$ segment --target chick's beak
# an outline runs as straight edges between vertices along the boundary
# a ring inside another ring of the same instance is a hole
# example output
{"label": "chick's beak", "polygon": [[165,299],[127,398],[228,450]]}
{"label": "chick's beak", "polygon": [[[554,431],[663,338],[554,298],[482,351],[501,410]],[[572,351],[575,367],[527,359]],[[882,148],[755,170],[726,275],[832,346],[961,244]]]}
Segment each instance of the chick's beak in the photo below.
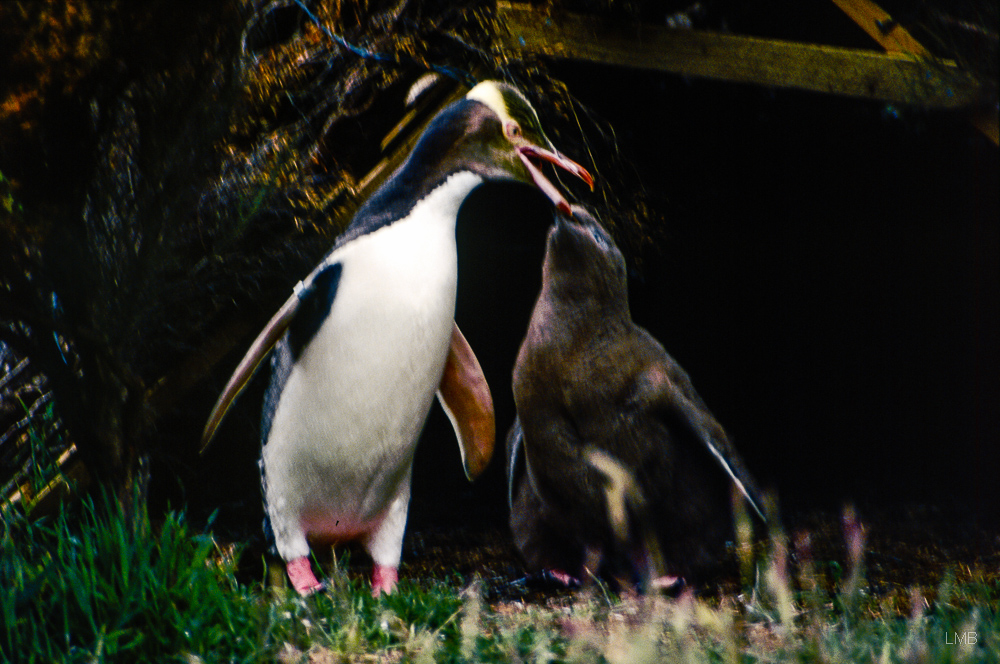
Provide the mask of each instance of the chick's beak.
{"label": "chick's beak", "polygon": [[594,184],[593,178],[585,168],[564,156],[552,151],[532,145],[526,145],[518,148],[518,154],[531,176],[534,183],[553,203],[560,210],[566,214],[571,214],[571,208],[569,203],[555,185],[550,182],[533,162],[532,157],[538,158],[553,164],[580,178],[593,190]]}

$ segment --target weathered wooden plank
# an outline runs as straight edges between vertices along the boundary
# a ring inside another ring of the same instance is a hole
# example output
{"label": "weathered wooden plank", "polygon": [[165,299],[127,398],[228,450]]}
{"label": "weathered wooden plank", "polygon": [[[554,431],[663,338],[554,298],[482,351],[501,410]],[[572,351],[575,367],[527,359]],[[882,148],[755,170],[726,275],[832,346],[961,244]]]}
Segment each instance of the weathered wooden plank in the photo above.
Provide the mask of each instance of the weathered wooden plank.
{"label": "weathered wooden plank", "polygon": [[10,496],[3,497],[2,510],[19,505],[34,520],[55,515],[60,505],[84,491],[90,483],[90,475],[80,459],[75,445],[72,445],[61,454],[56,463],[60,473],[35,494],[27,482]]}
{"label": "weathered wooden plank", "polygon": [[905,53],[885,53],[692,30],[676,30],[657,26],[600,20],[568,13],[549,13],[522,4],[501,2],[498,7],[501,30],[497,37],[501,47],[511,50],[560,58],[668,72],[688,76],[812,91],[930,107],[953,108],[970,104],[974,97],[974,83],[959,76],[953,66],[938,63],[932,64]]}
{"label": "weathered wooden plank", "polygon": [[831,0],[837,6],[853,20],[873,39],[889,52],[909,53],[922,56],[930,56],[929,52],[902,26],[895,22],[891,16],[874,3],[867,0]]}
{"label": "weathered wooden plank", "polygon": [[[889,14],[871,0],[831,0],[868,34],[887,51],[909,53],[923,58],[930,55],[927,49],[919,42],[903,27],[894,21]],[[995,109],[989,110],[978,109],[970,119],[971,123],[995,144],[1000,145],[1000,119]]]}

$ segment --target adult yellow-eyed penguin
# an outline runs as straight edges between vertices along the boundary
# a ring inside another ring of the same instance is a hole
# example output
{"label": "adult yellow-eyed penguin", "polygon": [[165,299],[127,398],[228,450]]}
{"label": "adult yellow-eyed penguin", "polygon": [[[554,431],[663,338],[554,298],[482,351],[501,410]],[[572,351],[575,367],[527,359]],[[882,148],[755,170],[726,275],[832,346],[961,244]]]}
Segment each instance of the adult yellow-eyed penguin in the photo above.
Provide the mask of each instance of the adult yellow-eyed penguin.
{"label": "adult yellow-eyed penguin", "polygon": [[323,261],[296,288],[294,293],[256,339],[221,395],[204,431],[203,446],[209,441],[227,409],[272,347],[272,376],[263,411],[261,468],[267,521],[292,584],[301,595],[320,589],[308,560],[309,542],[359,540],[374,560],[373,593],[390,592],[396,582],[410,494],[412,463],[417,440],[436,393],[456,429],[467,474],[474,479],[490,460],[495,432],[491,397],[477,360],[453,321],[456,297],[457,267],[455,228],[459,208],[471,191],[486,180],[512,180],[535,184],[561,209],[569,209],[568,203],[531,160],[546,160],[593,184],[587,170],[556,152],[542,130],[536,112],[518,89],[499,82],[482,82],[433,118],[404,164],[364,203]]}
{"label": "adult yellow-eyed penguin", "polygon": [[[727,436],[697,394],[685,372],[647,331],[633,323],[628,304],[625,260],[609,235],[591,215],[575,205],[570,216],[559,212],[547,238],[541,290],[515,364],[512,385],[518,416],[508,438],[510,525],[519,551],[532,571],[547,571],[565,583],[581,578],[587,565],[601,564],[615,576],[624,569],[637,577],[670,585],[678,577],[689,579],[719,560],[731,522],[731,492],[735,485],[760,514],[759,494]],[[607,493],[608,463],[623,469],[637,490],[624,508],[611,504]],[[629,512],[624,536],[610,513]],[[666,569],[652,569],[655,559]]]}

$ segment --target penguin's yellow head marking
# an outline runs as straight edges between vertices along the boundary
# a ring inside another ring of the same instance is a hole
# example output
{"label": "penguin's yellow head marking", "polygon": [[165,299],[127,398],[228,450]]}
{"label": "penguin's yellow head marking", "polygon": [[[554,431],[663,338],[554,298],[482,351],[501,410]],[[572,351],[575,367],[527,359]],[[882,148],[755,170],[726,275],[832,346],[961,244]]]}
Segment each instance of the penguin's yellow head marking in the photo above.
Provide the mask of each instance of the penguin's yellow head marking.
{"label": "penguin's yellow head marking", "polygon": [[[510,119],[505,102],[499,88],[500,83],[493,81],[482,81],[474,87],[466,94],[466,98],[472,100],[481,102],[493,110],[501,119],[505,121]],[[518,91],[518,95],[522,94]]]}
{"label": "penguin's yellow head marking", "polygon": [[543,131],[537,113],[523,93],[513,86],[501,82],[489,80],[479,83],[467,93],[466,98],[482,103],[491,109],[501,121],[505,137],[516,145],[532,144],[552,151],[553,147]]}

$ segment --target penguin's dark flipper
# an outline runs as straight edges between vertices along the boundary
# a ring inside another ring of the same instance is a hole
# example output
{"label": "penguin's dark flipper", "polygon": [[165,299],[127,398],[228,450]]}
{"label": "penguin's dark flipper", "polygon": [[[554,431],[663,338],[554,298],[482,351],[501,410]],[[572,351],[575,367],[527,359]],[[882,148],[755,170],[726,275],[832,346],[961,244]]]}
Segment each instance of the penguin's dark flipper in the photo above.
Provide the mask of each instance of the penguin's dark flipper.
{"label": "penguin's dark flipper", "polygon": [[467,477],[472,481],[481,474],[491,459],[495,441],[495,418],[492,397],[481,367],[469,344],[455,323],[444,371],[437,393],[437,397],[454,428],[459,442],[462,459]]}
{"label": "penguin's dark flipper", "polygon": [[[203,432],[200,452],[205,453],[217,429],[230,407],[253,376],[264,359],[293,322],[302,307],[308,314],[313,309],[326,307],[323,315],[328,312],[334,298],[342,267],[339,263],[327,264],[323,263],[297,286],[294,293],[271,319],[254,341],[230,378],[210,414]],[[307,332],[308,336],[313,335],[318,324]],[[321,321],[320,313],[311,317]],[[299,343],[303,346],[307,339]]]}
{"label": "penguin's dark flipper", "polygon": [[685,373],[681,370],[671,371],[668,367],[657,364],[645,370],[639,380],[643,385],[638,392],[648,394],[648,405],[678,419],[704,446],[746,499],[763,522],[767,521],[760,498],[760,494],[739,458],[732,449],[732,445],[721,426],[701,404]]}

